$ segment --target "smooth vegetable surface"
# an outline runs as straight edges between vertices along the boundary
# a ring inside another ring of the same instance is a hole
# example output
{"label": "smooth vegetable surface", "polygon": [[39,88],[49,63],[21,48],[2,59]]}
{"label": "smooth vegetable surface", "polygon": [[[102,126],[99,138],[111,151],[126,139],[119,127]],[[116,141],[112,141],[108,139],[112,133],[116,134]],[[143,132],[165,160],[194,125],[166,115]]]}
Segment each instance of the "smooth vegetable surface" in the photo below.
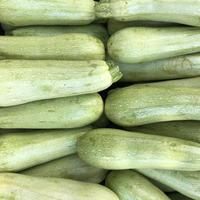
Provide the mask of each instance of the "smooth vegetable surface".
{"label": "smooth vegetable surface", "polygon": [[167,27],[163,28],[137,27],[133,27],[131,28],[126,28],[116,33],[109,39],[108,44],[108,51],[111,58],[117,61],[124,63],[138,63],[151,61],[184,55],[199,52],[200,50],[200,29],[191,27]]}
{"label": "smooth vegetable surface", "polygon": [[200,76],[200,54],[190,54],[192,55],[178,56],[178,57],[159,60],[154,61],[150,62],[139,63],[133,64],[129,64],[117,62],[116,63],[120,68],[121,72],[123,73],[123,77],[122,81],[127,82],[151,81],[156,80],[161,80],[174,79],[192,77]]}
{"label": "smooth vegetable surface", "polygon": [[190,25],[195,26],[200,26],[199,16],[200,18],[199,10],[200,4],[199,0],[182,0],[180,1],[174,0],[125,0],[127,1],[121,0],[101,0],[99,4],[97,4],[96,9],[96,13],[97,17],[102,18],[111,18],[120,21],[148,20],[156,21],[173,22]]}
{"label": "smooth vegetable surface", "polygon": [[91,23],[95,18],[95,9],[94,11],[95,2],[92,0],[58,0],[54,1],[44,0],[0,0],[0,22],[6,24],[14,26],[40,25],[82,25]]}
{"label": "smooth vegetable surface", "polygon": [[82,181],[90,182],[99,183],[104,180],[107,171],[102,169],[96,168],[89,165],[82,161],[78,156],[74,154],[75,155],[71,155],[48,162],[31,168],[20,172],[20,174],[30,175],[31,176],[46,177],[65,178]]}
{"label": "smooth vegetable surface", "polygon": [[119,200],[118,198],[112,191],[105,187],[97,184],[91,183],[86,183],[72,180],[68,179],[50,178],[42,178],[16,174],[2,173],[0,176],[0,198],[4,200],[9,200],[13,199],[18,200],[51,200],[55,199],[64,200],[94,200],[94,195],[96,200]]}
{"label": "smooth vegetable surface", "polygon": [[111,62],[99,61],[69,61],[47,60],[2,60],[0,63],[0,106],[9,106],[16,105],[38,100],[57,98],[71,96],[75,96],[83,94],[93,93],[101,91],[109,87],[121,77],[118,67]]}
{"label": "smooth vegetable surface", "polygon": [[41,60],[100,60],[104,59],[105,55],[104,45],[101,40],[90,35],[85,34],[81,33],[66,33],[68,34],[54,36],[50,37],[32,36],[21,37],[13,36],[0,36],[0,59],[20,59]]}
{"label": "smooth vegetable surface", "polygon": [[113,122],[121,126],[125,126],[129,127],[153,123],[166,121],[185,120],[200,120],[200,89],[195,87],[177,86],[173,82],[171,85],[159,83],[154,83],[152,84],[142,84],[134,85],[115,90],[110,93],[107,98],[105,107],[105,111],[108,118]]}
{"label": "smooth vegetable surface", "polygon": [[179,138],[192,141],[195,142],[199,142],[200,144],[200,122],[198,121],[176,121],[172,122],[165,122],[155,123],[137,127],[127,128],[128,130],[136,132],[142,132],[142,133],[158,135],[172,137]]}
{"label": "smooth vegetable surface", "polygon": [[0,128],[15,128],[44,129],[67,128],[75,128],[85,126],[94,122],[100,117],[103,111],[103,102],[99,94],[91,94],[90,95],[86,95],[70,97],[39,101],[34,102],[10,107],[0,108]]}
{"label": "smooth vegetable surface", "polygon": [[173,188],[177,191],[195,200],[199,200],[200,198],[200,171],[196,172],[187,172],[173,171],[161,170],[139,169],[138,171],[146,176],[147,176],[156,180],[158,180],[163,183]]}
{"label": "smooth vegetable surface", "polygon": [[138,173],[130,170],[126,170],[122,171],[112,171],[108,176],[106,179],[106,186],[115,192],[118,196],[120,200],[138,200],[142,199],[143,200],[169,200],[169,198],[160,190],[155,186],[147,179]]}
{"label": "smooth vegetable surface", "polygon": [[70,130],[54,130],[46,131],[44,130],[28,132],[22,132],[2,134],[0,136],[0,172],[7,172],[18,171],[50,161],[68,155],[72,154],[76,152],[76,145],[78,137],[84,134],[91,129],[90,127],[86,128]]}
{"label": "smooth vegetable surface", "polygon": [[110,129],[95,129],[91,131],[79,138],[77,148],[78,153],[81,159],[93,166],[106,169],[120,170],[123,169],[144,169],[148,168],[153,169],[167,169],[176,170],[195,171],[200,170],[200,162],[199,158],[200,154],[200,144],[188,141],[175,138],[165,137],[153,135],[149,135],[136,132],[130,132],[117,129]]}

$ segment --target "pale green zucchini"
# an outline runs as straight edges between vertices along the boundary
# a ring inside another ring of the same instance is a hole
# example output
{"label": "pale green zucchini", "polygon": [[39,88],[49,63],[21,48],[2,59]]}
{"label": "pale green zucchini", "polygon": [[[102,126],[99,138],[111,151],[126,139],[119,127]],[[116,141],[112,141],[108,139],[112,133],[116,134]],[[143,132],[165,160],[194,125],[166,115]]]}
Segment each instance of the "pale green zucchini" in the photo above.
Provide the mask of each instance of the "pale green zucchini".
{"label": "pale green zucchini", "polygon": [[120,200],[150,200],[148,199],[155,200],[170,200],[164,193],[155,186],[147,179],[138,173],[134,171],[130,170],[125,170],[121,171],[113,171],[107,176],[106,181],[106,186],[115,192],[118,196]]}
{"label": "pale green zucchini", "polygon": [[164,84],[160,83],[150,84],[142,84],[134,85],[115,90],[110,93],[106,100],[105,111],[107,116],[110,120],[118,125],[127,127],[136,126],[153,123],[160,122],[168,121],[185,120],[200,120],[200,89],[191,86],[187,87],[178,86],[173,81],[171,85],[166,84],[163,82]]}
{"label": "pale green zucchini", "polygon": [[75,128],[85,126],[94,122],[100,117],[103,111],[103,102],[99,94],[91,94],[90,95],[86,95],[55,99],[39,101],[34,102],[10,107],[0,108],[0,128],[9,128],[13,129],[17,128],[34,129],[44,129],[67,128]]}
{"label": "pale green zucchini", "polygon": [[106,43],[108,39],[108,33],[106,29],[103,25],[97,24],[90,24],[92,25],[80,26],[35,26],[21,27],[13,30],[7,31],[6,30],[6,35],[21,36],[51,36],[63,34],[68,33],[83,33],[94,36],[100,39],[106,44]]}
{"label": "pale green zucchini", "polygon": [[151,61],[183,55],[199,52],[200,50],[200,29],[191,27],[167,27],[163,28],[137,27],[133,27],[131,28],[126,28],[116,33],[109,39],[108,44],[108,51],[111,58],[117,61],[124,63],[137,63]]}
{"label": "pale green zucchini", "polygon": [[95,18],[95,2],[92,0],[58,0],[54,1],[44,0],[0,0],[0,22],[8,25],[15,26],[39,25],[82,25],[91,23]]}
{"label": "pale green zucchini", "polygon": [[161,182],[162,183],[171,187],[182,194],[191,198],[195,200],[199,200],[200,198],[200,171],[192,172],[185,172],[175,171],[161,170],[139,169],[138,171],[146,176]]}
{"label": "pale green zucchini", "polygon": [[33,101],[47,99],[57,98],[62,97],[75,96],[85,94],[93,93],[101,91],[111,86],[113,82],[115,82],[121,78],[121,74],[119,71],[118,67],[111,62],[100,61],[69,61],[47,60],[2,60],[0,63],[0,106],[10,106],[17,105]]}
{"label": "pale green zucchini", "polygon": [[24,175],[7,173],[2,173],[0,176],[0,199],[3,200],[95,200],[119,200],[117,196],[110,190],[104,186],[92,183],[86,183],[68,179],[54,178],[49,178],[33,177]]}
{"label": "pale green zucchini", "polygon": [[10,36],[0,36],[0,59],[20,59],[41,60],[100,60],[104,59],[105,55],[104,45],[101,40],[90,35],[85,34],[81,33],[69,33],[50,37],[28,36],[24,37]]}
{"label": "pale green zucchini", "polygon": [[200,122],[198,121],[176,121],[172,122],[163,122],[150,124],[136,127],[133,127],[125,128],[131,131],[142,132],[142,133],[158,135],[172,137],[188,140],[195,142],[199,142],[200,144]]}
{"label": "pale green zucchini", "polygon": [[103,181],[107,172],[106,170],[101,169],[93,167],[87,164],[81,160],[78,156],[74,154],[75,155],[71,155],[51,161],[25,170],[20,172],[20,174],[30,175],[31,176],[46,177],[65,178],[82,181],[89,182],[99,183]]}
{"label": "pale green zucchini", "polygon": [[48,130],[43,130],[28,132],[5,133],[0,135],[0,172],[5,172],[20,171],[43,163],[75,153],[76,151],[76,145],[78,137],[79,137],[87,132],[92,128],[87,127],[86,128],[66,130],[54,130],[46,131]]}
{"label": "pale green zucchini", "polygon": [[108,25],[107,26],[109,34],[111,35],[120,30],[125,28],[132,27],[163,27],[174,26],[178,26],[178,25],[174,23],[170,23],[157,21],[117,21],[113,19],[109,19],[108,21]]}
{"label": "pale green zucchini", "polygon": [[127,82],[134,82],[147,81],[162,80],[173,79],[184,78],[200,76],[200,54],[191,54],[193,55],[178,56],[178,57],[159,60],[149,62],[130,64],[123,63],[117,62],[116,63],[120,68],[121,72],[123,73],[123,77],[122,81]]}
{"label": "pale green zucchini", "polygon": [[172,200],[192,200],[192,199],[183,195],[179,193],[170,193],[172,194],[168,194],[169,198]]}
{"label": "pale green zucchini", "polygon": [[176,170],[195,171],[200,170],[200,144],[193,142],[180,139],[160,136],[144,134],[136,132],[131,132],[115,129],[94,129],[79,138],[77,146],[77,151],[81,159],[93,166],[100,168],[117,170],[126,169],[163,169]]}
{"label": "pale green zucchini", "polygon": [[125,0],[127,1],[121,0],[101,0],[99,4],[96,5],[96,16],[99,18],[111,18],[120,21],[126,21],[147,20],[156,21],[173,22],[177,23],[190,25],[195,26],[200,26],[199,16],[200,17],[199,11],[200,1],[198,0],[182,0],[180,1],[174,0]]}

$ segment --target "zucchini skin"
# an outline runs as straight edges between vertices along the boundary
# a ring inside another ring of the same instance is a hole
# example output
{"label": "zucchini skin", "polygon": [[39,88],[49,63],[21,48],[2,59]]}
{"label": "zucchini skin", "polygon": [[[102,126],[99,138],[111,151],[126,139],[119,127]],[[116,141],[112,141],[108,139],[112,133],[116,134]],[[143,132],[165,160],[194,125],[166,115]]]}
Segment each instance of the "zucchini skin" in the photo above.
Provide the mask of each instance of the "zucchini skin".
{"label": "zucchini skin", "polygon": [[97,24],[89,24],[91,25],[79,26],[36,26],[20,27],[13,30],[7,31],[6,32],[7,35],[18,36],[44,36],[44,37],[48,36],[52,36],[69,33],[83,33],[91,35],[98,38],[104,42],[105,45],[108,39],[108,33],[106,29],[103,25]]}
{"label": "zucchini skin", "polygon": [[95,9],[94,11],[95,2],[91,0],[58,0],[49,2],[48,0],[2,0],[0,3],[0,21],[5,24],[13,26],[17,26],[40,25],[82,25],[91,23],[95,18]]}
{"label": "zucchini skin", "polygon": [[79,138],[77,145],[77,151],[81,159],[87,163],[91,165],[99,168],[116,170],[131,169],[163,169],[174,170],[195,171],[200,170],[200,162],[199,158],[200,152],[200,144],[180,139],[160,136],[143,134],[135,132],[131,132],[115,129],[108,129],[95,129],[87,133]]}
{"label": "zucchini skin", "polygon": [[64,200],[73,200],[77,199],[82,200],[94,200],[94,195],[96,200],[119,200],[118,198],[112,191],[105,187],[97,184],[91,183],[87,183],[68,179],[40,177],[34,177],[18,174],[6,173],[2,173],[0,176],[0,195],[1,199],[5,199],[6,200],[10,199],[21,200],[51,200],[55,199]]}
{"label": "zucchini skin", "polygon": [[68,33],[66,34],[48,37],[30,36],[23,37],[11,36],[0,36],[0,60],[5,59],[10,59],[45,60],[103,60],[105,57],[105,51],[104,46],[101,40],[90,35],[85,34],[81,33]]}
{"label": "zucchini skin", "polygon": [[89,182],[99,183],[103,181],[107,172],[106,170],[101,169],[93,167],[89,165],[84,162],[75,154],[71,155],[69,155],[65,157],[50,161],[46,163],[21,171],[20,174],[28,175],[32,176],[45,177],[66,178],[80,181]]}
{"label": "zucchini skin", "polygon": [[169,198],[160,190],[155,186],[147,179],[138,173],[134,171],[130,170],[124,170],[122,171],[113,171],[107,176],[106,181],[106,186],[115,192],[121,200],[138,199],[147,200],[151,199],[152,200],[169,200]]}
{"label": "zucchini skin", "polygon": [[116,124],[122,126],[127,127],[136,126],[154,123],[167,121],[186,120],[200,120],[200,92],[199,88],[191,87],[185,87],[177,86],[174,82],[170,85],[164,83],[142,84],[134,85],[114,90],[108,96],[106,100],[105,109],[106,114],[109,119]]}
{"label": "zucchini skin", "polygon": [[101,97],[97,94],[91,94],[89,95],[85,95],[70,97],[47,100],[33,102],[16,106],[7,107],[3,108],[0,108],[0,128],[8,128],[13,129],[17,128],[32,129],[51,129],[72,128],[76,128],[85,126],[90,124],[96,121],[101,115],[103,111],[103,102]]}
{"label": "zucchini skin", "polygon": [[160,135],[162,136],[173,137],[188,140],[195,142],[199,142],[200,144],[200,122],[198,121],[175,121],[173,122],[163,122],[145,125],[143,126],[133,127],[127,128],[127,130],[132,131],[140,132],[148,134]]}
{"label": "zucchini skin", "polygon": [[110,18],[114,19],[118,21],[135,21],[139,20],[156,21],[171,22],[189,25],[194,26],[200,26],[199,16],[200,18],[199,10],[200,4],[199,0],[184,0],[180,1],[172,0],[158,0],[160,1],[154,0],[129,0],[125,1],[121,0],[101,0],[99,4],[96,5],[96,16],[99,18]]}
{"label": "zucchini skin", "polygon": [[162,170],[138,169],[139,172],[146,176],[160,181],[160,182],[173,188],[177,191],[181,193],[186,196],[195,200],[199,200],[200,198],[200,171],[192,172],[171,171],[167,170]]}
{"label": "zucchini skin", "polygon": [[143,27],[133,27],[131,28],[126,28],[122,30],[118,31],[118,32],[111,36],[108,42],[108,51],[111,58],[119,62],[132,64],[133,63],[149,62],[151,61],[184,55],[194,53],[200,52],[200,29],[192,27],[161,27],[157,28]]}
{"label": "zucchini skin", "polygon": [[183,195],[179,193],[170,193],[172,194],[168,194],[169,198],[172,200],[192,200],[192,199]]}
{"label": "zucchini skin", "polygon": [[117,81],[121,76],[118,67],[110,62],[106,63],[105,61],[69,61],[47,60],[2,60],[0,63],[0,83],[1,87],[0,94],[0,106],[12,106],[39,100],[50,99],[64,97],[74,96],[93,93],[101,91],[111,86],[113,82]]}
{"label": "zucchini skin", "polygon": [[47,131],[43,130],[26,132],[6,133],[0,135],[0,140],[1,144],[0,149],[0,172],[14,172],[19,171],[59,158],[72,154],[76,153],[76,145],[78,137],[84,134],[92,128],[87,127],[85,128],[70,130],[53,130]]}
{"label": "zucchini skin", "polygon": [[193,55],[178,56],[178,57],[159,60],[148,62],[132,64],[128,64],[124,63],[116,62],[120,69],[123,74],[123,77],[121,81],[126,82],[133,82],[161,80],[176,79],[183,78],[187,78],[200,76],[200,54],[191,54]]}

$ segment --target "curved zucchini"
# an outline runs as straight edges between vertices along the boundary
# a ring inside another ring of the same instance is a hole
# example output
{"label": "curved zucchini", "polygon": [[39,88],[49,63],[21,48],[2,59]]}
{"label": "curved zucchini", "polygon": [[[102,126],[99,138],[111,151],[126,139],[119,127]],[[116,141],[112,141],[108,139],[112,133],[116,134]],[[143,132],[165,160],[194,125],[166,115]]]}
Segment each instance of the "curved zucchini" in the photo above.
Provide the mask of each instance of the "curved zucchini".
{"label": "curved zucchini", "polygon": [[47,60],[2,60],[0,63],[0,84],[1,88],[0,93],[0,106],[10,106],[17,105],[33,101],[40,100],[58,98],[62,97],[75,96],[85,94],[93,93],[101,91],[111,86],[113,82],[117,81],[121,76],[118,67],[111,62],[99,61],[69,61]]}
{"label": "curved zucchini", "polygon": [[96,16],[99,18],[110,18],[114,19],[118,21],[127,21],[148,20],[155,21],[172,22],[189,25],[196,26],[200,26],[199,16],[200,18],[199,10],[200,4],[199,0],[184,0],[180,1],[174,0],[141,0],[125,0],[127,1],[121,0],[101,0],[99,4],[96,4]]}
{"label": "curved zucchini", "polygon": [[104,45],[101,40],[90,35],[85,34],[81,33],[69,33],[50,37],[28,36],[24,37],[10,36],[0,36],[0,59],[14,59],[47,60],[100,60],[104,59],[105,55]]}
{"label": "curved zucchini", "polygon": [[171,85],[156,83],[154,84],[140,84],[122,88],[121,89],[117,89],[110,93],[106,100],[105,111],[108,118],[113,122],[121,126],[129,127],[159,122],[169,121],[184,120],[200,120],[200,89],[193,87],[187,87],[177,86],[173,82]]}
{"label": "curved zucchini", "polygon": [[55,160],[36,166],[33,167],[29,169],[25,169],[25,170],[20,172],[20,174],[29,175],[31,176],[46,177],[65,178],[82,181],[89,182],[99,183],[103,181],[107,172],[106,170],[101,169],[93,167],[87,164],[81,160],[78,156],[74,154],[75,155],[71,155]]}
{"label": "curved zucchini", "polygon": [[123,74],[123,76],[122,81],[127,82],[131,82],[150,81],[159,80],[176,79],[183,78],[200,76],[200,54],[191,54],[193,55],[178,56],[178,57],[159,60],[149,62],[130,64],[123,63],[117,62],[116,63],[120,68],[120,69]]}
{"label": "curved zucchini", "polygon": [[164,169],[177,170],[194,171],[200,170],[200,144],[180,139],[167,137],[143,134],[141,133],[131,132],[115,129],[95,129],[91,131],[79,138],[77,146],[77,151],[81,159],[93,166],[106,169],[120,170],[123,169],[143,169],[147,168],[154,169]]}
{"label": "curved zucchini", "polygon": [[175,121],[173,122],[163,122],[150,124],[136,127],[132,127],[128,128],[127,129],[131,131],[142,132],[142,133],[158,135],[170,137],[173,137],[188,140],[195,142],[199,142],[200,144],[200,122],[198,121]]}
{"label": "curved zucchini", "polygon": [[49,2],[49,0],[43,0],[37,1],[39,0],[0,0],[0,21],[5,24],[13,26],[17,26],[40,25],[82,25],[91,23],[95,18],[95,2],[92,0],[58,0]]}
{"label": "curved zucchini", "polygon": [[91,95],[86,95],[54,99],[34,102],[26,104],[15,106],[0,108],[0,128],[9,128],[13,129],[13,128],[36,129],[44,129],[67,128],[75,128],[85,126],[94,122],[100,117],[103,111],[103,102],[101,97],[97,94],[89,94]]}
{"label": "curved zucchini", "polygon": [[157,21],[118,21],[113,19],[109,19],[108,22],[108,26],[107,26],[109,34],[111,35],[120,30],[125,28],[132,27],[163,27],[174,26],[178,26],[178,25],[174,23],[170,23]]}
{"label": "curved zucchini", "polygon": [[172,194],[168,194],[169,198],[172,200],[192,200],[192,199],[183,195],[179,193],[170,193]]}
{"label": "curved zucchini", "polygon": [[195,200],[199,200],[200,198],[200,171],[192,172],[185,172],[175,171],[161,170],[139,169],[138,171],[146,176],[161,182],[162,183],[169,186],[173,188],[184,195],[189,197]]}
{"label": "curved zucchini", "polygon": [[83,33],[94,36],[100,39],[106,44],[106,43],[108,39],[108,33],[106,29],[103,25],[97,24],[89,24],[91,25],[81,26],[35,26],[21,27],[13,30],[7,31],[6,32],[7,35],[20,36],[53,36],[68,33]]}
{"label": "curved zucchini", "polygon": [[134,27],[132,28],[127,28],[117,32],[109,39],[108,44],[108,51],[111,58],[117,61],[124,63],[138,63],[151,61],[183,55],[199,52],[200,50],[200,29],[191,27],[169,27],[161,28],[139,27]]}
{"label": "curved zucchini", "polygon": [[111,200],[119,200],[118,198],[112,191],[105,187],[97,184],[81,182],[68,179],[54,178],[45,178],[33,177],[24,175],[7,173],[2,173],[0,176],[0,196],[2,200],[9,200],[13,199],[18,200],[59,200],[95,200]]}
{"label": "curved zucchini", "polygon": [[0,135],[0,172],[7,172],[18,171],[32,167],[55,159],[60,158],[67,155],[74,154],[76,151],[76,145],[78,137],[79,137],[87,132],[92,128],[88,127],[84,128],[71,130],[57,130],[45,131],[45,130],[25,132],[7,133]]}
{"label": "curved zucchini", "polygon": [[107,176],[106,181],[106,186],[115,192],[118,196],[120,200],[131,200],[135,199],[150,200],[148,199],[155,200],[170,200],[164,193],[155,186],[147,179],[138,173],[131,170],[125,170],[123,171],[113,171]]}

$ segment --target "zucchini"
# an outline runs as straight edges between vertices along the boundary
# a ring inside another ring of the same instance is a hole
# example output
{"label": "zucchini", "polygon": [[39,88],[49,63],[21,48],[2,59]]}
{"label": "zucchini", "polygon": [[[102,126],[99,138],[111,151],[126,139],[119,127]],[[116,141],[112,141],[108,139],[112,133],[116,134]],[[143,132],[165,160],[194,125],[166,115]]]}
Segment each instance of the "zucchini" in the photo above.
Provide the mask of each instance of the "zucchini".
{"label": "zucchini", "polygon": [[103,60],[105,56],[104,46],[101,40],[90,35],[85,34],[81,33],[69,33],[50,37],[28,36],[24,37],[10,36],[0,36],[0,59],[13,59],[48,60]]}
{"label": "zucchini", "polygon": [[133,200],[138,199],[147,200],[151,199],[152,200],[170,200],[165,194],[144,177],[138,173],[131,170],[125,170],[121,171],[113,171],[107,176],[106,181],[106,186],[115,192],[118,196],[120,200]]}
{"label": "zucchini", "polygon": [[108,21],[108,25],[107,26],[109,34],[111,35],[120,30],[128,27],[163,27],[174,26],[178,26],[178,24],[172,23],[163,22],[157,21],[117,21],[113,19],[109,19]]}
{"label": "zucchini", "polygon": [[148,20],[155,21],[172,22],[189,25],[196,26],[200,26],[199,16],[200,18],[199,10],[200,4],[199,0],[183,0],[179,1],[175,0],[136,0],[101,0],[99,4],[96,4],[96,16],[99,18],[110,18],[114,19],[118,21],[127,21]]}
{"label": "zucchini", "polygon": [[133,64],[129,64],[117,62],[116,63],[120,68],[121,72],[123,73],[123,77],[122,81],[125,82],[130,82],[151,81],[155,81],[162,80],[175,79],[193,77],[200,76],[200,54],[193,54],[191,55],[179,56],[177,57],[159,60],[154,61],[150,62],[139,63]]}
{"label": "zucchini", "polygon": [[79,138],[77,145],[77,151],[81,159],[91,165],[99,168],[116,170],[129,169],[161,169],[176,170],[195,171],[200,170],[200,144],[193,142],[180,139],[160,136],[143,134],[135,132],[131,132],[115,129],[94,129]]}
{"label": "zucchini", "polygon": [[108,42],[108,51],[111,58],[117,61],[124,63],[138,63],[151,61],[184,55],[199,52],[200,50],[200,29],[192,27],[166,27],[162,28],[138,27],[133,27],[131,28],[126,28],[118,32],[111,37]]}
{"label": "zucchini", "polygon": [[86,95],[54,99],[34,102],[26,104],[15,106],[0,108],[0,128],[8,128],[13,129],[17,128],[32,129],[45,129],[68,128],[75,128],[85,126],[94,122],[100,117],[103,111],[103,102],[99,94],[91,94],[90,95]]}
{"label": "zucchini", "polygon": [[192,199],[183,195],[179,193],[170,193],[172,194],[168,194],[169,198],[172,200],[192,200]]}
{"label": "zucchini", "polygon": [[58,0],[54,1],[44,0],[0,0],[0,22],[8,25],[15,26],[41,25],[81,25],[88,24],[95,20],[95,2],[92,0]]}
{"label": "zucchini", "polygon": [[176,121],[172,122],[163,122],[150,124],[136,127],[133,127],[127,128],[128,130],[136,132],[140,132],[148,134],[160,135],[169,137],[173,137],[182,139],[189,140],[195,142],[199,142],[200,144],[200,122],[198,121]]}
{"label": "zucchini", "polygon": [[35,26],[21,27],[13,30],[7,31],[6,32],[7,35],[20,36],[51,36],[68,33],[83,33],[94,36],[100,39],[106,44],[106,43],[108,39],[108,33],[106,29],[103,25],[97,24],[90,24],[92,25],[80,26]]}
{"label": "zucchini", "polygon": [[171,85],[158,83],[152,84],[140,84],[122,88],[121,89],[117,89],[110,93],[106,100],[105,111],[108,118],[113,122],[118,125],[127,127],[136,126],[153,123],[160,122],[168,121],[185,120],[200,120],[200,89],[193,87],[188,87],[176,86],[173,81]]}
{"label": "zucchini", "polygon": [[76,145],[78,137],[84,134],[90,130],[90,126],[85,128],[70,130],[53,130],[47,131],[43,130],[26,132],[6,133],[0,135],[0,144],[1,142],[0,151],[0,172],[14,172],[29,168],[43,163],[75,153],[76,151]]}
{"label": "zucchini", "polygon": [[17,105],[33,101],[47,99],[57,98],[62,97],[75,96],[85,94],[93,93],[101,91],[111,86],[113,82],[117,81],[121,76],[118,67],[111,62],[100,61],[69,61],[47,60],[2,60],[0,63],[0,83],[1,87],[0,94],[0,106],[10,106]]}
{"label": "zucchini", "polygon": [[119,200],[117,196],[110,190],[104,186],[92,183],[88,183],[67,179],[55,178],[33,177],[25,175],[8,173],[2,173],[0,176],[0,199],[3,200],[12,200],[10,199],[19,200],[77,200],[95,200],[111,200]]}
{"label": "zucchini", "polygon": [[20,174],[29,175],[31,176],[46,177],[65,178],[82,181],[89,182],[99,183],[103,181],[105,177],[107,171],[102,169],[97,168],[90,166],[81,160],[78,156],[74,154],[75,155],[71,155],[51,161],[48,162],[37,166],[35,166],[29,169],[26,169],[20,172]]}
{"label": "zucchini", "polygon": [[146,176],[154,179],[160,182],[173,188],[177,191],[188,197],[189,197],[195,200],[199,200],[200,198],[200,171],[196,172],[185,172],[175,171],[161,170],[139,169],[138,171]]}

